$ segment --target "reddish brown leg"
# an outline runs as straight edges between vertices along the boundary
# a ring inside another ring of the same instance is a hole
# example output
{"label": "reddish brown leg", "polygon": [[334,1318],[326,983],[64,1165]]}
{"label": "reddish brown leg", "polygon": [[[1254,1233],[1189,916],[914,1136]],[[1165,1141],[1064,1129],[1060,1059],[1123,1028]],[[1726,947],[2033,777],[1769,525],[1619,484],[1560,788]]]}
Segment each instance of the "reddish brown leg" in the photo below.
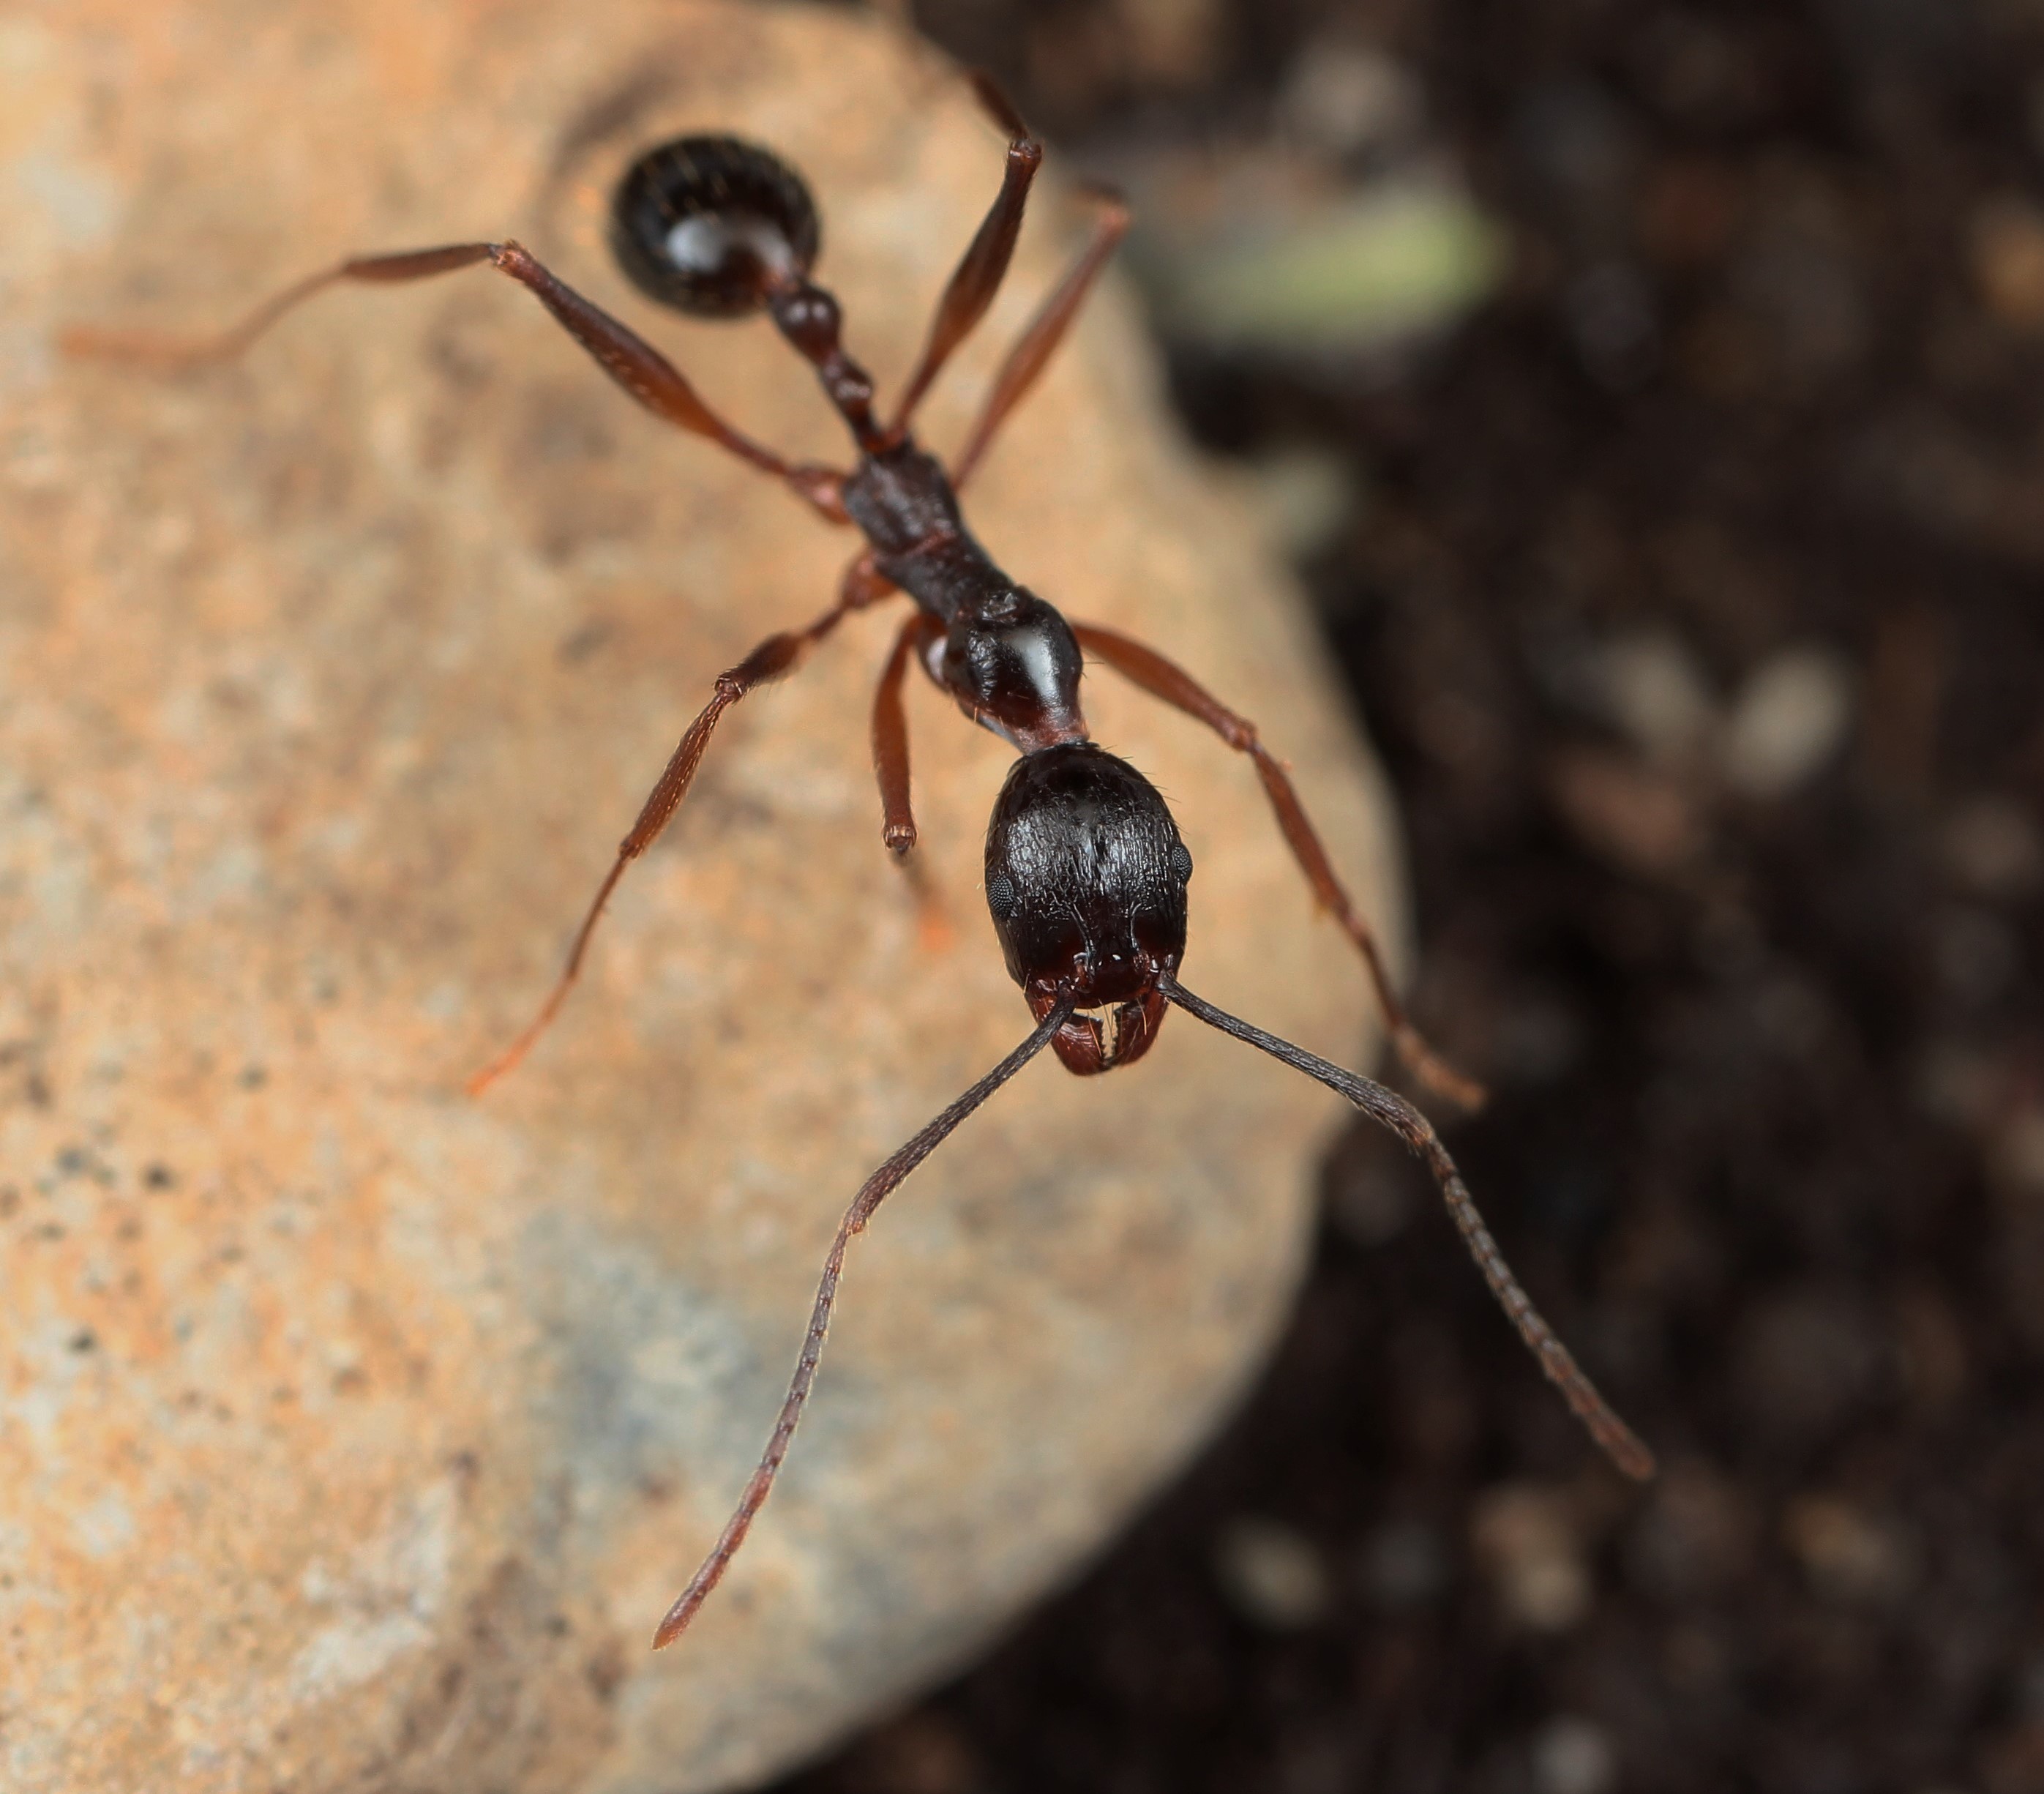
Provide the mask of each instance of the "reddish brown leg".
{"label": "reddish brown leg", "polygon": [[911,806],[909,759],[903,686],[910,663],[941,627],[932,616],[919,611],[901,629],[882,674],[875,697],[871,728],[873,757],[882,803],[884,844],[897,855],[905,855],[916,844],[917,833]]}
{"label": "reddish brown leg", "polygon": [[1003,422],[1028,392],[1064,336],[1104,266],[1127,232],[1132,216],[1125,203],[1116,195],[1102,193],[1104,209],[1088,244],[1014,346],[997,375],[981,414],[952,471],[954,487],[963,488]]}
{"label": "reddish brown leg", "polygon": [[713,1548],[659,1625],[653,1648],[663,1649],[680,1635],[722,1577],[770,1492],[810,1393],[821,1355],[849,1242],[863,1230],[882,1201],[974,1110],[1041,1051],[1072,1012],[1069,999],[1059,1001],[1024,1043],[886,1160],[862,1188],[841,1221],[824,1267],[797,1368],[765,1452]]}
{"label": "reddish brown leg", "polygon": [[884,839],[909,880],[917,905],[921,943],[928,951],[942,951],[951,944],[954,930],[940,894],[915,848],[917,836],[911,803],[909,756],[903,687],[909,665],[943,627],[935,618],[919,611],[901,630],[876,691],[872,722],[873,754],[882,804]]}
{"label": "reddish brown leg", "polygon": [[577,932],[565,967],[535,1018],[502,1054],[468,1079],[467,1093],[476,1097],[518,1064],[554,1019],[579,973],[594,930],[626,867],[655,841],[686,796],[722,714],[755,688],[790,673],[814,644],[832,632],[846,615],[874,601],[876,594],[856,578],[865,564],[862,559],[848,568],[837,604],[802,629],[768,636],[737,666],[719,676],[713,697],[688,728],[620,847]]}
{"label": "reddish brown leg", "polygon": [[977,325],[995,296],[1009,265],[1032,183],[1042,159],[1043,148],[998,89],[982,73],[971,77],[979,101],[1010,138],[1002,188],[957,267],[938,305],[921,358],[907,384],[890,426],[890,433],[898,436],[905,428],[919,402],[956,348]]}
{"label": "reddish brown leg", "polygon": [[840,600],[841,607],[852,610],[862,609],[893,595],[900,589],[878,572],[874,552],[867,549],[847,564],[840,577]]}
{"label": "reddish brown leg", "polygon": [[1081,645],[1143,689],[1206,724],[1233,748],[1251,757],[1287,842],[1322,907],[1331,912],[1366,961],[1396,1052],[1427,1088],[1470,1111],[1481,1107],[1487,1096],[1483,1086],[1454,1070],[1429,1047],[1411,1021],[1392,986],[1375,938],[1345,891],[1283,766],[1261,742],[1254,724],[1230,710],[1172,662],[1139,642],[1098,626],[1074,624],[1074,633]]}
{"label": "reddish brown leg", "polygon": [[459,244],[351,259],[286,288],[216,339],[189,340],[147,332],[75,328],[64,334],[62,346],[71,355],[146,363],[169,370],[201,366],[234,358],[290,309],[330,286],[344,282],[389,284],[426,279],[485,262],[526,287],[616,382],[647,409],[670,424],[705,437],[783,482],[834,523],[847,522],[840,495],[844,475],[820,467],[794,464],[726,424],[704,402],[674,365],[628,328],[560,281],[518,244],[508,242]]}

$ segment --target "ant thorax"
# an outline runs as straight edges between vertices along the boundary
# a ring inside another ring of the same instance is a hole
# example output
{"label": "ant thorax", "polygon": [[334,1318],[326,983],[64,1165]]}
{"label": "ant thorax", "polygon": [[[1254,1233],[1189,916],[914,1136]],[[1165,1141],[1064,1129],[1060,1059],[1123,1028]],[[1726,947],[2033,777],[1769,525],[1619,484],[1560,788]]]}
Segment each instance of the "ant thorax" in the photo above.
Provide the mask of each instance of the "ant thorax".
{"label": "ant thorax", "polygon": [[994,598],[955,611],[944,634],[932,643],[925,656],[925,667],[968,716],[1028,754],[1088,739],[1078,695],[1083,659],[1070,626],[1055,608],[1024,590],[1012,589]]}
{"label": "ant thorax", "polygon": [[864,456],[843,486],[845,509],[872,546],[876,572],[905,592],[942,628],[925,638],[922,656],[926,671],[968,714],[1025,752],[1087,738],[1078,693],[1083,660],[1074,632],[1058,610],[1004,574],[963,524],[951,482],[939,463],[907,440],[877,455]]}

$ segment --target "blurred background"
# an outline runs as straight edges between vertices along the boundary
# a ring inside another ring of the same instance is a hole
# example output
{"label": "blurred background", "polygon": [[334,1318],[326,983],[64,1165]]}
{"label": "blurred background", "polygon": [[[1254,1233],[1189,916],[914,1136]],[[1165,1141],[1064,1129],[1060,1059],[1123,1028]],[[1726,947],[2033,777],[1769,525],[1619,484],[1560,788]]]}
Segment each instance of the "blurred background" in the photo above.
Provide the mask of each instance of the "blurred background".
{"label": "blurred background", "polygon": [[1416,1791],[2019,1794],[2044,1787],[2044,1032],[2038,937],[2044,878],[2044,3],[2003,0],[912,0],[914,22],[961,59],[993,69],[1074,171],[1126,186],[1143,221],[1131,248],[1193,434],[1231,464],[1301,576],[1400,790],[1412,850],[1421,1024],[1496,1097],[1449,1139],[1532,1294],[1664,1458],[1662,1480],[1636,1492],[1600,1462],[1502,1320],[1427,1186],[1385,1139],[1358,1128],[1329,1158],[1318,1258],[1289,1336],[1235,1423],[1102,1563],[966,1677],[796,1779],[783,1794]]}

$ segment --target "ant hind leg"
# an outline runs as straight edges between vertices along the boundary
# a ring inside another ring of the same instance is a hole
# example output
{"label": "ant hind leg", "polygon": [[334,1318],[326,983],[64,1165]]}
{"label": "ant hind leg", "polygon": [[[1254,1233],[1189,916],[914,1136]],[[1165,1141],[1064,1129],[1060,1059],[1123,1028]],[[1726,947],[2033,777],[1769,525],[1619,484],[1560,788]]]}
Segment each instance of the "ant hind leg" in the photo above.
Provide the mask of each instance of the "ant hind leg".
{"label": "ant hind leg", "polygon": [[1028,394],[1065,336],[1097,278],[1128,229],[1132,216],[1127,204],[1115,193],[1101,188],[1093,191],[1102,208],[1088,243],[1016,341],[997,375],[982,411],[951,472],[955,488],[963,489],[1003,423]]}
{"label": "ant hind leg", "polygon": [[527,288],[620,388],[661,421],[708,440],[782,481],[831,522],[848,522],[842,502],[843,474],[824,467],[794,464],[730,425],[711,409],[673,363],[628,327],[562,281],[517,242],[463,244],[352,259],[286,287],[218,336],[186,340],[154,332],[75,327],[64,332],[61,347],[70,355],[144,365],[171,371],[233,359],[290,311],[329,286],[344,283],[397,284],[429,278],[486,263]]}
{"label": "ant hind leg", "polygon": [[955,269],[936,309],[920,359],[903,391],[889,430],[895,436],[903,433],[921,399],[955,349],[982,318],[1005,276],[1020,227],[1030,189],[1043,157],[1043,147],[989,77],[976,71],[970,79],[982,106],[1010,137],[1001,189]]}
{"label": "ant hind leg", "polygon": [[331,286],[348,282],[386,284],[430,278],[489,260],[495,244],[470,243],[350,259],[298,281],[264,300],[229,328],[212,337],[183,336],[149,330],[74,325],[59,338],[62,351],[73,358],[141,365],[172,373],[222,363],[236,359],[286,314]]}

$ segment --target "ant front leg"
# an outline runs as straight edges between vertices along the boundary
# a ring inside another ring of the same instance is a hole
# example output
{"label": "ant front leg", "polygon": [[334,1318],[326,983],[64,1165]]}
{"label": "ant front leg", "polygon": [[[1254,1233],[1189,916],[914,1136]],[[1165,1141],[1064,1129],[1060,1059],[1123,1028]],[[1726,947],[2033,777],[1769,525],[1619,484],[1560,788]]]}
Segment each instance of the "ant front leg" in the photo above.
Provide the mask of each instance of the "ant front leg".
{"label": "ant front leg", "polygon": [[1207,724],[1231,747],[1251,757],[1285,837],[1321,906],[1332,914],[1362,955],[1397,1054],[1427,1088],[1470,1112],[1481,1107],[1487,1097],[1483,1086],[1457,1071],[1431,1048],[1412,1023],[1393,988],[1375,937],[1343,887],[1282,763],[1262,744],[1254,724],[1227,708],[1174,663],[1138,641],[1096,625],[1073,624],[1078,643],[1146,691]]}
{"label": "ant front leg", "polygon": [[838,602],[802,629],[770,635],[736,667],[719,675],[713,697],[687,728],[622,843],[578,931],[563,970],[535,1018],[502,1054],[469,1079],[466,1089],[473,1097],[517,1066],[552,1021],[578,976],[594,928],[628,865],[652,846],[684,800],[723,713],[759,686],[787,675],[847,615],[870,605],[893,590],[862,559],[851,564],[842,583]]}
{"label": "ant front leg", "polygon": [[328,286],[343,283],[397,284],[429,278],[485,263],[526,287],[616,383],[649,412],[668,424],[708,439],[753,466],[780,479],[831,522],[848,522],[842,500],[843,474],[820,467],[794,464],[726,423],[711,409],[672,363],[627,326],[561,281],[519,244],[507,242],[465,244],[353,259],[300,281],[260,305],[242,321],[216,338],[190,340],[138,332],[74,327],[61,340],[67,354],[176,369],[202,366],[234,359],[287,313]]}

